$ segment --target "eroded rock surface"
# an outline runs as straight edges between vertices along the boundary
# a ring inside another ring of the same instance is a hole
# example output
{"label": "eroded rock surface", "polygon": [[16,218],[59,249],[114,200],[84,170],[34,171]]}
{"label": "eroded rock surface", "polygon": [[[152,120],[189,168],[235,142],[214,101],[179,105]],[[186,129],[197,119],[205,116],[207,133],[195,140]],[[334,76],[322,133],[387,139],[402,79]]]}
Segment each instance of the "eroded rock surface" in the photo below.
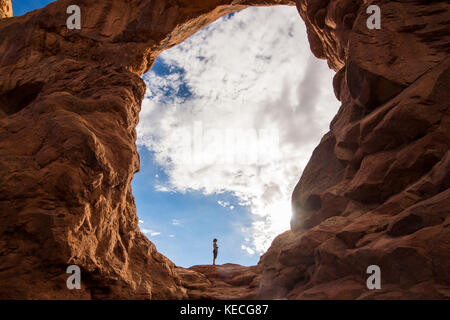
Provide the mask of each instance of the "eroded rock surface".
{"label": "eroded rock surface", "polygon": [[[83,11],[82,30],[67,30],[65,12],[71,1],[59,0],[42,9],[20,17],[0,20],[0,298],[166,299],[199,298],[209,299],[250,298],[450,298],[450,161],[449,146],[450,4],[445,1],[404,0],[400,1],[316,0],[212,0],[76,1]],[[179,268],[158,252],[153,244],[140,233],[131,188],[132,177],[139,167],[135,132],[145,88],[141,75],[149,69],[160,52],[177,44],[219,17],[255,5],[279,5],[296,5],[307,27],[311,49],[317,57],[325,59],[336,72],[334,90],[342,106],[312,157],[293,193],[293,229],[277,237],[257,266],[248,268],[234,265]],[[380,265],[382,272],[382,291],[368,291],[366,285],[366,267],[372,264]],[[67,290],[65,269],[71,264],[80,265],[83,276],[82,290]],[[369,31],[366,26],[366,7],[372,3],[381,6],[382,29]]]}
{"label": "eroded rock surface", "polygon": [[11,0],[0,0],[0,19],[4,18],[11,17],[13,13],[12,11],[12,7]]}
{"label": "eroded rock surface", "polygon": [[194,266],[188,269],[176,268],[182,280],[182,285],[188,289],[188,299],[203,299],[209,300],[213,299],[228,300],[234,299],[245,300],[257,298],[259,287],[260,269],[258,266],[246,267],[234,264],[214,265],[204,265]]}
{"label": "eroded rock surface", "polygon": [[[140,76],[149,69],[160,52],[178,43],[221,16],[245,8],[247,4],[295,4],[291,1],[243,1],[191,0],[101,1],[77,0],[82,12],[82,30],[67,30],[67,6],[74,4],[69,0],[58,0],[44,8],[19,17],[0,20],[0,283],[0,298],[149,299],[188,298],[187,289],[182,285],[174,264],[158,252],[153,244],[140,232],[131,187],[132,177],[139,167],[139,158],[135,143],[140,106],[145,92],[145,85]],[[66,285],[66,267],[72,264],[80,266],[83,277],[81,290],[67,290]]]}
{"label": "eroded rock surface", "polygon": [[[449,3],[438,1],[426,4],[419,1],[374,1],[382,10],[382,26],[380,30],[369,30],[366,25],[365,9],[370,2],[357,5],[358,1],[315,1],[317,7],[308,12],[308,1],[298,1],[301,15],[315,32],[315,42],[322,51],[313,49],[317,56],[335,57],[328,62],[337,72],[334,81],[335,94],[342,104],[330,127],[330,131],[315,150],[293,194],[292,200],[294,215],[291,225],[293,231],[279,236],[260,263],[264,266],[263,281],[273,281],[262,295],[272,296],[272,290],[277,295],[300,298],[450,298],[450,151],[449,85],[450,81],[450,48]],[[365,284],[367,265],[379,265],[382,271],[382,291],[368,291]],[[295,267],[302,274],[294,285],[286,287],[282,274]],[[273,287],[276,270],[280,270],[279,285]]]}

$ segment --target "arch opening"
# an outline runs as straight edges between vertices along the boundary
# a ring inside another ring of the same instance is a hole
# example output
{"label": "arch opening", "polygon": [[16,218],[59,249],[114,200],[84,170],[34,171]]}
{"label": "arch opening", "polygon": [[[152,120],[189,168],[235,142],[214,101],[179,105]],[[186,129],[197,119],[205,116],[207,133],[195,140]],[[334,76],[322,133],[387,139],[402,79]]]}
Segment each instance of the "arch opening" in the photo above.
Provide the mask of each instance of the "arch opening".
{"label": "arch opening", "polygon": [[138,129],[138,146],[141,157],[141,172],[136,174],[133,181],[133,188],[141,230],[169,258],[177,264],[186,267],[197,264],[210,264],[212,260],[211,247],[212,238],[218,238],[221,243],[219,263],[256,264],[275,236],[288,229],[291,215],[290,200],[291,194],[315,146],[319,143],[339,105],[332,90],[333,71],[329,69],[325,61],[319,60],[311,54],[304,25],[295,7],[280,6],[267,8],[250,8],[224,16],[180,44],[162,53],[156,61],[151,71],[143,76],[148,88],[143,102]]}

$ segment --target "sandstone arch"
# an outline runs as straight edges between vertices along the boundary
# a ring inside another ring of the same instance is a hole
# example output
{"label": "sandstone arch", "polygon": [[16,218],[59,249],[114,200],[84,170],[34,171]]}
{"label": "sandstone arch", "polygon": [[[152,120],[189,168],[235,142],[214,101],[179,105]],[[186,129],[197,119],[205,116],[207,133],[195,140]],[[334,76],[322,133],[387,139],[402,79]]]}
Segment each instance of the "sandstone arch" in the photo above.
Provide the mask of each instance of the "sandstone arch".
{"label": "sandstone arch", "polygon": [[[365,28],[365,7],[374,1],[352,0],[235,0],[143,0],[135,2],[125,0],[77,1],[83,11],[82,31],[69,31],[65,26],[65,11],[71,0],[59,0],[42,9],[20,17],[0,20],[0,258],[0,298],[149,298],[226,297],[213,290],[219,276],[208,269],[183,270],[174,266],[139,231],[130,181],[140,165],[135,145],[135,130],[145,87],[139,76],[149,69],[157,55],[221,16],[254,5],[296,5],[307,26],[311,49],[317,57],[327,59],[330,66],[337,72],[333,86],[342,106],[312,158],[293,194],[294,217],[291,230],[278,237],[256,268],[231,267],[227,284],[241,288],[242,297],[300,298],[449,297],[450,274],[449,187],[449,39],[448,21],[450,5],[442,0],[423,5],[421,1],[376,1],[384,13],[381,31]],[[364,286],[365,267],[380,263],[386,285],[381,292],[368,292]],[[83,270],[83,290],[67,291],[64,270],[68,264],[78,264]]]}

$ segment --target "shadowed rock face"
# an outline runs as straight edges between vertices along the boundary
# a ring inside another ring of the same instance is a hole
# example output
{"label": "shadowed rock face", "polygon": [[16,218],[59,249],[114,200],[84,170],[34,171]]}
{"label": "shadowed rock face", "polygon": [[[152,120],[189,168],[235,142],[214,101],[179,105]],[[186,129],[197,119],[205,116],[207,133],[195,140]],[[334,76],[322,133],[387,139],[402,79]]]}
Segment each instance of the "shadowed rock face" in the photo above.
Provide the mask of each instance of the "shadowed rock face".
{"label": "shadowed rock face", "polygon": [[[221,299],[226,298],[450,298],[450,194],[449,113],[450,29],[448,25],[450,5],[445,1],[377,1],[382,13],[382,29],[369,31],[366,26],[368,1],[344,0],[247,0],[144,0],[137,3],[124,0],[76,1],[82,11],[82,30],[66,29],[66,8],[73,3],[68,0],[60,0],[42,9],[20,17],[0,21],[0,298],[170,299],[189,298]],[[277,237],[257,266],[249,268],[233,265],[179,268],[158,252],[153,244],[140,233],[130,183],[139,166],[135,132],[145,88],[141,75],[150,69],[159,52],[177,44],[219,17],[255,5],[279,5],[296,5],[307,27],[311,49],[317,57],[326,59],[335,72],[334,91],[342,106],[312,157],[293,193],[292,229]],[[369,291],[366,287],[366,267],[373,264],[380,265],[382,273],[382,291]],[[72,263],[82,268],[82,290],[67,290],[65,270]]]}
{"label": "shadowed rock face", "polygon": [[[342,106],[330,125],[330,129],[314,152],[293,194],[292,201],[294,213],[291,225],[292,231],[279,236],[259,263],[263,268],[261,295],[265,297],[279,296],[297,299],[310,298],[450,298],[450,145],[449,91],[450,71],[450,27],[448,23],[450,4],[438,1],[427,3],[419,1],[376,1],[382,12],[381,30],[369,30],[366,26],[366,8],[370,1],[363,6],[359,1],[341,1],[314,1],[315,7],[309,11],[308,1],[297,1],[300,13],[309,27],[313,52],[318,56],[327,58],[330,66],[337,71],[333,84],[337,98],[342,102]],[[379,265],[382,272],[382,290],[368,291],[365,282],[367,278],[366,269],[371,264]]]}

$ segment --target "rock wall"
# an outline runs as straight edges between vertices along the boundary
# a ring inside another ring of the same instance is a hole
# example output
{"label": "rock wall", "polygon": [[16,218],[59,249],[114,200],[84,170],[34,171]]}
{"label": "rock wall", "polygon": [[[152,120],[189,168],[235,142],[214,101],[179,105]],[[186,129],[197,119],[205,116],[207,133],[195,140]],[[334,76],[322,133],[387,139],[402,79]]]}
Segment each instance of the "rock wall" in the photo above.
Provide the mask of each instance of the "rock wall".
{"label": "rock wall", "polygon": [[0,19],[5,18],[12,17],[13,14],[11,0],[0,0]]}
{"label": "rock wall", "polygon": [[[0,298],[166,299],[197,298],[372,298],[449,297],[450,276],[449,187],[449,30],[448,22],[450,5],[445,1],[373,1],[382,9],[382,29],[373,31],[366,28],[366,8],[372,1],[338,0],[243,0],[144,0],[137,3],[124,0],[76,1],[82,11],[82,30],[66,29],[66,8],[73,3],[69,0],[59,0],[42,9],[20,17],[0,21]],[[311,49],[317,57],[327,59],[330,67],[337,71],[333,86],[342,106],[313,155],[294,192],[292,229],[278,237],[256,267],[246,268],[236,266],[179,268],[158,252],[155,247],[139,230],[131,185],[132,176],[139,168],[135,129],[146,86],[139,76],[149,70],[160,52],[177,44],[221,16],[254,5],[280,5],[296,5],[307,26]],[[365,287],[366,267],[376,263],[382,268],[383,290],[373,292]],[[82,268],[83,285],[81,290],[67,290],[65,270],[72,263]]]}
{"label": "rock wall", "polygon": [[[450,98],[449,92],[450,76],[450,3],[442,1],[300,1],[296,4],[309,29],[309,38],[314,54],[321,58],[328,58],[329,66],[337,71],[333,84],[336,96],[342,102],[342,106],[330,125],[330,129],[314,152],[292,196],[293,216],[290,231],[278,237],[259,263],[263,268],[261,297],[286,297],[295,299],[316,298],[450,298],[450,120],[449,116]],[[379,265],[382,276],[382,290],[368,291],[366,285],[368,265]],[[368,30],[366,9],[369,4],[377,4],[381,9],[381,29]]]}
{"label": "rock wall", "polygon": [[[220,16],[246,7],[233,1],[151,0],[132,2],[127,0],[77,1],[82,11],[82,30],[67,30],[67,7],[73,3],[69,0],[59,0],[42,9],[17,18],[0,20],[0,290],[0,298],[84,298],[88,299],[187,298],[187,290],[182,285],[174,264],[158,252],[153,244],[140,233],[130,181],[139,168],[139,158],[135,143],[140,107],[146,87],[140,76],[149,69],[159,52],[180,42]],[[66,267],[72,263],[81,267],[83,285],[81,290],[66,290]],[[288,1],[254,1],[265,4],[292,3]]]}

